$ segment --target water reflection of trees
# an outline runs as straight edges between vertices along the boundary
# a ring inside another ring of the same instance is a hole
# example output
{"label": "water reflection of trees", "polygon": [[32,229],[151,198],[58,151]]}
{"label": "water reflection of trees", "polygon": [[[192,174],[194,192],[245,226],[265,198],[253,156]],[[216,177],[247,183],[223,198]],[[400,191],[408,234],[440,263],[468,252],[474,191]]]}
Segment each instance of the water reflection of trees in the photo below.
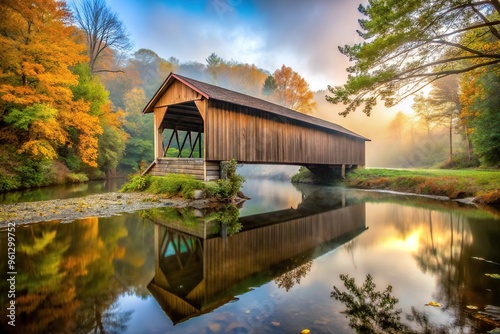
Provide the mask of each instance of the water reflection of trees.
{"label": "water reflection of trees", "polygon": [[[481,263],[473,257],[483,257],[489,259],[498,258],[498,250],[497,241],[500,237],[499,230],[490,218],[482,218],[479,213],[475,216],[476,211],[472,210],[466,211],[440,211],[435,208],[431,210],[414,210],[408,213],[402,212],[395,216],[394,225],[403,237],[407,236],[411,231],[420,230],[418,247],[413,256],[423,273],[433,274],[436,281],[436,290],[432,297],[442,305],[441,309],[453,316],[452,326],[459,331],[466,332],[474,328],[486,325],[477,321],[477,312],[466,308],[467,305],[477,305],[480,310],[489,303],[495,304],[495,296],[497,296],[496,303],[498,304],[498,291],[494,290],[489,292],[485,292],[484,274],[488,265],[491,271],[492,264]],[[397,210],[405,210],[404,207]]]}
{"label": "water reflection of trees", "polygon": [[[84,332],[118,333],[125,331],[131,313],[122,311],[117,303],[119,296],[126,292],[132,293],[144,290],[148,280],[154,272],[154,265],[151,261],[154,245],[151,244],[153,228],[139,225],[136,217],[124,216],[100,220],[96,218],[83,219],[70,224],[63,224],[52,222],[33,225],[16,231],[18,247],[16,259],[16,268],[19,273],[16,277],[16,331],[25,333]],[[137,272],[149,274],[148,278],[132,275],[124,276],[119,273],[130,273]],[[0,305],[5,305],[9,302],[3,294],[0,298]],[[1,319],[4,329],[9,329],[5,319]],[[8,247],[2,247],[1,251],[5,252]],[[4,292],[5,282],[0,286]],[[2,271],[6,272],[4,262]]]}
{"label": "water reflection of trees", "polygon": [[415,326],[411,326],[402,322],[401,317],[402,310],[395,307],[399,300],[392,295],[392,286],[390,285],[383,291],[377,291],[372,276],[368,274],[364,283],[359,286],[355,283],[355,279],[351,278],[347,275],[339,275],[347,291],[342,293],[335,285],[331,293],[331,297],[342,302],[346,308],[343,312],[349,320],[349,326],[360,334],[397,334],[401,333],[416,334],[443,334],[448,332],[446,327],[431,324],[425,314],[418,311],[412,307],[412,314],[406,317],[414,322]]}
{"label": "water reflection of trees", "polygon": [[485,286],[475,283],[482,279],[483,272],[476,270],[476,265],[471,258],[488,247],[488,242],[482,242],[481,231],[476,230],[475,236],[467,218],[462,215],[457,215],[450,212],[438,219],[429,211],[428,220],[428,228],[421,241],[419,251],[415,256],[418,265],[424,273],[431,273],[436,279],[436,291],[433,297],[439,301],[443,308],[453,315],[453,327],[465,331],[482,324],[472,324],[478,321],[470,315],[475,316],[475,312],[466,309],[466,305],[482,304],[485,300],[481,301],[470,292],[483,290]]}
{"label": "water reflection of trees", "polygon": [[309,261],[303,264],[299,265],[294,261],[295,263],[290,266],[286,266],[286,272],[273,280],[279,288],[284,288],[288,292],[291,288],[297,284],[300,284],[301,279],[306,277],[310,271],[312,266],[313,261]]}

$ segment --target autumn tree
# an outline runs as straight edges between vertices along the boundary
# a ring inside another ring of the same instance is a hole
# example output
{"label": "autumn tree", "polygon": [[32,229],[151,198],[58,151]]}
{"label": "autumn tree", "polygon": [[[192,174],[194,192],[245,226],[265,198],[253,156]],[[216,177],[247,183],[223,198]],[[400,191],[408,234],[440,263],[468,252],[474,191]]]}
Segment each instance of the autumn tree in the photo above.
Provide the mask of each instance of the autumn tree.
{"label": "autumn tree", "polygon": [[42,0],[25,2],[7,0],[0,3],[0,11],[2,15],[0,22],[0,41],[2,45],[0,49],[0,151],[8,154],[8,164],[3,164],[0,188],[4,188],[5,182],[10,183],[8,187],[31,186],[47,184],[41,174],[57,156],[58,148],[69,144],[64,118],[61,111],[67,111],[80,107],[73,101],[71,86],[77,84],[78,76],[71,72],[70,68],[81,62],[85,62],[86,58],[82,53],[84,46],[74,42],[75,28],[69,25],[70,14],[63,2]]}
{"label": "autumn tree", "polygon": [[388,131],[391,136],[397,143],[401,143],[404,137],[404,134],[408,124],[409,123],[408,116],[403,113],[404,112],[399,111],[390,122],[387,128]]}
{"label": "autumn tree", "polygon": [[253,64],[249,64],[232,61],[228,62],[225,61],[218,67],[216,84],[222,87],[248,95],[255,96],[261,96],[261,88],[267,74],[264,71]]}
{"label": "autumn tree", "polygon": [[479,115],[480,110],[477,107],[476,101],[483,100],[486,96],[484,92],[484,87],[481,83],[481,78],[485,71],[484,69],[464,74],[460,77],[460,100],[462,108],[459,117],[459,121],[464,130],[464,134],[467,148],[467,159],[470,164],[476,156],[473,147],[471,138],[474,131],[473,125],[474,121]]}
{"label": "autumn tree", "polygon": [[117,51],[129,51],[132,45],[124,26],[115,13],[114,14],[104,0],[80,0],[75,2],[73,7],[74,17],[80,28],[85,34],[88,51],[89,61],[89,66],[92,73],[104,71],[114,71],[110,69],[97,68],[96,65],[106,49],[111,48]]}
{"label": "autumn tree", "polygon": [[176,69],[176,59],[171,57],[170,61],[162,58],[156,53],[154,51],[147,49],[141,49],[136,51],[128,62],[126,69],[133,68],[137,71],[146,95],[146,98],[151,98],[168,75]]}
{"label": "autumn tree", "polygon": [[[341,115],[346,115],[361,106],[368,116],[379,99],[385,101],[386,106],[392,106],[408,96],[419,91],[424,87],[446,76],[463,73],[500,62],[500,33],[498,29],[500,22],[500,0],[477,1],[461,0],[451,2],[446,0],[428,1],[371,0],[367,6],[360,5],[358,10],[365,17],[359,21],[361,29],[358,33],[364,42],[349,46],[339,47],[340,52],[347,56],[354,64],[347,69],[349,76],[344,86],[328,87],[332,95],[326,97],[329,102],[347,105]],[[466,34],[470,37],[465,43],[461,38]]]}
{"label": "autumn tree", "polygon": [[289,67],[282,65],[281,69],[276,70],[273,75],[276,85],[273,96],[276,102],[288,108],[296,110],[305,113],[311,113],[316,106],[316,102],[314,100],[314,94],[309,88],[308,83],[296,72]]}
{"label": "autumn tree", "polygon": [[476,76],[469,76],[463,79],[462,84],[463,90],[461,96],[461,100],[463,104],[463,108],[460,116],[462,123],[467,125],[475,152],[479,158],[483,165],[499,167],[500,163],[500,126],[500,97],[498,93],[498,88],[500,84],[500,69],[491,67],[490,71],[477,74]]}

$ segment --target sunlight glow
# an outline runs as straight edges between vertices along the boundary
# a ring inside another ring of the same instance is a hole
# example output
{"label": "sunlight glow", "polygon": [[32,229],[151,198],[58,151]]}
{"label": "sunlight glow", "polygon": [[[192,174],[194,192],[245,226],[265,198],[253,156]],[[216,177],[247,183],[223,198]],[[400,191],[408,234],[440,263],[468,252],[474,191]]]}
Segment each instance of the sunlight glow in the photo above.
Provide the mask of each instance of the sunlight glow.
{"label": "sunlight glow", "polygon": [[415,230],[409,235],[405,239],[399,238],[392,238],[388,239],[384,242],[383,247],[391,249],[396,249],[403,250],[411,252],[416,252],[419,248],[419,242],[421,231],[419,230]]}

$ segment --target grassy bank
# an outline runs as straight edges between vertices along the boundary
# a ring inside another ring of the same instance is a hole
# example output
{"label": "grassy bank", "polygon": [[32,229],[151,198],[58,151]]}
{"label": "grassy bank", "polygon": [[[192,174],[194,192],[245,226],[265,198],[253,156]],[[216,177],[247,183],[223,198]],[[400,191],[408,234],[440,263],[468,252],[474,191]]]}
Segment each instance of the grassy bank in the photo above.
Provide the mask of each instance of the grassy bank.
{"label": "grassy bank", "polygon": [[222,167],[226,177],[222,180],[203,182],[194,178],[193,176],[181,174],[168,174],[164,176],[149,176],[133,175],[130,179],[121,189],[122,192],[144,192],[171,197],[180,197],[188,199],[193,199],[196,197],[195,193],[197,190],[203,192],[201,197],[207,198],[230,199],[237,195],[245,179],[236,173],[237,162],[234,160],[223,162]]}
{"label": "grassy bank", "polygon": [[477,203],[500,206],[500,170],[474,170],[470,169],[458,170],[430,169],[359,169],[349,173],[344,180],[337,180],[330,178],[319,178],[304,168],[292,178],[292,182],[301,183],[330,184],[342,184],[350,187],[387,190],[426,195],[445,196],[451,199],[474,197]]}
{"label": "grassy bank", "polygon": [[475,197],[477,203],[498,205],[500,202],[500,170],[458,170],[414,169],[401,170],[389,169],[360,169],[349,173],[343,183],[348,186],[375,189],[381,189],[427,195],[445,196],[451,199],[470,197]]}

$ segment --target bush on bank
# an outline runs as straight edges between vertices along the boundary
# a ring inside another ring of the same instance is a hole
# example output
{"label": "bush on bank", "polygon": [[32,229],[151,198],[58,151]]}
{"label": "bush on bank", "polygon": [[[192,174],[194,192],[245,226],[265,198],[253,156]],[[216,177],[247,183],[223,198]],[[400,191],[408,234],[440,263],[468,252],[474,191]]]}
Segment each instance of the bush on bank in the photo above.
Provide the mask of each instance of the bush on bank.
{"label": "bush on bank", "polygon": [[181,197],[189,199],[193,199],[195,190],[203,190],[206,198],[214,197],[222,199],[233,198],[239,191],[245,179],[236,173],[237,163],[233,158],[233,160],[224,162],[222,168],[226,178],[221,180],[205,182],[195,179],[192,175],[178,174],[168,174],[164,176],[133,175],[127,183],[123,185],[120,191],[125,192],[142,191],[157,194],[165,195],[171,197]]}
{"label": "bush on bank", "polygon": [[[347,174],[345,179],[338,179],[334,181],[336,184],[360,188],[389,190],[426,195],[445,196],[451,199],[474,197],[477,203],[499,206],[500,200],[500,170],[464,169],[445,170],[441,169],[380,169],[370,168],[368,169],[357,169]],[[297,174],[292,177],[292,182],[301,183],[333,184],[331,179],[320,179],[305,168],[301,168]]]}

